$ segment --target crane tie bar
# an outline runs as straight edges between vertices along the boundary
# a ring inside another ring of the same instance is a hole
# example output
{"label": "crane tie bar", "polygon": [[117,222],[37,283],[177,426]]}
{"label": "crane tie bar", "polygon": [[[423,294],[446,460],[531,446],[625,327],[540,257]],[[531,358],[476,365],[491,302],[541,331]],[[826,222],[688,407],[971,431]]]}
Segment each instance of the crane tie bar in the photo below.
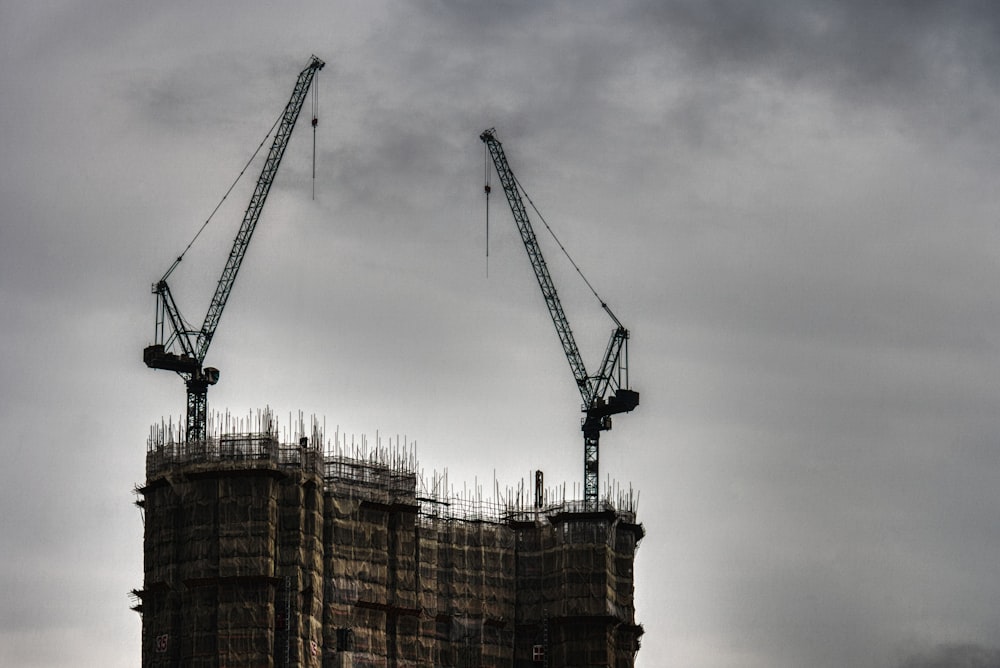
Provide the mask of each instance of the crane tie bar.
{"label": "crane tie bar", "polygon": [[183,259],[184,255],[188,252],[202,232],[207,226],[237,184],[244,175],[247,170],[267,141],[273,133],[281,120],[282,116],[280,114],[252,155],[239,173],[239,174],[230,186],[191,240],[182,252],[171,265],[160,280],[161,282],[166,280]]}

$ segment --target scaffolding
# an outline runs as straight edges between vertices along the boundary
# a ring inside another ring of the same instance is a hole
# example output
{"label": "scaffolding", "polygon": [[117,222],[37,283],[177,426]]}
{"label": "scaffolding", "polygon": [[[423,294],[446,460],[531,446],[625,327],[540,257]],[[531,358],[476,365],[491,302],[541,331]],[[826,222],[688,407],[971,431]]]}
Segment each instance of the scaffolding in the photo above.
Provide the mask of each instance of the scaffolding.
{"label": "scaffolding", "polygon": [[273,413],[267,409],[244,417],[214,416],[204,442],[185,443],[181,427],[162,423],[151,430],[147,448],[147,481],[138,491],[145,514],[145,585],[134,592],[143,620],[143,665],[396,666],[534,665],[540,651],[550,665],[633,666],[642,630],[634,618],[632,566],[643,528],[636,520],[637,494],[609,484],[598,507],[566,498],[565,486],[543,490],[524,482],[485,498],[478,484],[457,494],[448,484],[447,474],[418,475],[414,445],[397,440],[343,438],[338,429],[330,442],[324,442],[325,428],[316,420],[290,419],[290,428],[279,430]]}

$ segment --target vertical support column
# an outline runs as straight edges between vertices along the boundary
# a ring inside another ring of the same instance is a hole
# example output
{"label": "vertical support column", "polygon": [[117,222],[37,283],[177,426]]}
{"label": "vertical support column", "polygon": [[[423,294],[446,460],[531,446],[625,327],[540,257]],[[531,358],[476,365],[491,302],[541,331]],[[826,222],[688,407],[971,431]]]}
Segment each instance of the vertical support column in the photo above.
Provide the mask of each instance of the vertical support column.
{"label": "vertical support column", "polygon": [[282,667],[287,668],[290,664],[290,638],[292,625],[291,614],[291,580],[287,575],[284,579],[283,606],[282,617],[283,625],[279,627],[281,633],[280,640],[280,651],[282,659]]}
{"label": "vertical support column", "polygon": [[596,430],[592,431],[586,430],[584,434],[584,500],[586,507],[590,510],[597,510],[599,493],[599,438],[600,432]]}
{"label": "vertical support column", "polygon": [[549,631],[549,621],[547,612],[543,610],[543,668],[549,668],[550,664],[550,659],[551,647]]}
{"label": "vertical support column", "polygon": [[206,437],[207,409],[207,392],[208,382],[202,378],[191,378],[187,383],[187,409],[186,442],[190,444],[204,441]]}

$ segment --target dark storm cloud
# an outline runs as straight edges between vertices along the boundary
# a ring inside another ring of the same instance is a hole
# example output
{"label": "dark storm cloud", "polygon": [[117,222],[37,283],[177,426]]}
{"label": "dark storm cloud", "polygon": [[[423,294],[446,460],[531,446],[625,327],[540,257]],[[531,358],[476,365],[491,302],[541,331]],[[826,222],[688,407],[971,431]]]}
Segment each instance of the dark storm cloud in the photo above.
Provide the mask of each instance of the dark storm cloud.
{"label": "dark storm cloud", "polygon": [[667,39],[678,43],[688,62],[705,69],[720,68],[780,77],[790,82],[837,87],[851,101],[906,98],[923,93],[935,85],[955,86],[985,84],[995,89],[1000,50],[997,39],[1000,13],[993,2],[775,2],[757,5],[733,1],[686,2],[646,3],[640,13],[652,25],[660,27]]}
{"label": "dark storm cloud", "polygon": [[947,645],[936,648],[930,652],[909,656],[898,664],[898,668],[1000,668],[1000,649],[969,644]]}
{"label": "dark storm cloud", "polygon": [[[639,618],[647,630],[638,664],[711,668],[994,665],[999,537],[995,473],[1000,467],[997,367],[1000,304],[993,294],[1000,259],[995,192],[1000,19],[993,3],[807,2],[508,2],[340,3],[301,10],[244,3],[201,7],[74,3],[0,9],[4,53],[0,198],[0,304],[3,308],[2,414],[16,477],[0,491],[5,513],[3,586],[29,612],[0,614],[0,663],[135,665],[139,627],[123,593],[141,582],[141,525],[127,491],[142,477],[142,442],[147,424],[182,407],[182,384],[141,367],[139,356],[153,326],[149,285],[191,237],[276,116],[310,51],[322,57],[316,200],[310,200],[310,135],[298,128],[211,354],[225,375],[211,400],[239,412],[266,403],[317,410],[370,431],[390,420],[422,441],[421,464],[481,476],[495,468],[538,466],[571,484],[578,476],[577,398],[502,198],[492,198],[490,279],[485,281],[482,129],[495,125],[516,173],[585,271],[632,330],[633,379],[645,403],[616,426],[602,451],[602,472],[636,483],[648,532],[636,563]],[[247,197],[235,195],[177,274],[175,288],[186,315],[198,319]],[[608,325],[553,255],[548,257],[587,360],[602,353]],[[95,580],[75,587],[62,558]]]}
{"label": "dark storm cloud", "polygon": [[750,115],[718,116],[731,100],[759,96],[762,81],[794,91],[820,93],[837,113],[851,116],[866,110],[876,110],[926,136],[945,141],[961,140],[979,146],[985,133],[995,140],[997,130],[988,122],[1000,85],[1000,13],[994,3],[886,2],[782,2],[759,4],[732,2],[647,3],[641,12],[644,22],[636,28],[650,40],[657,34],[680,65],[697,83],[690,86],[683,105],[671,115],[692,136],[725,132],[718,126],[733,122],[754,125],[768,122]]}

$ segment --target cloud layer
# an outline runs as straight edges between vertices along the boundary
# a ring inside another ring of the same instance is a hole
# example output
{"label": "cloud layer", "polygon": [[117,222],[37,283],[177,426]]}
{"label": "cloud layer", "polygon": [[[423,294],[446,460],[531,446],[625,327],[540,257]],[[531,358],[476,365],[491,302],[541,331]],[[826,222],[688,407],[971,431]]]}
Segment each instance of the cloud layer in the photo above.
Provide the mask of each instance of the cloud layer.
{"label": "cloud layer", "polygon": [[[601,474],[639,488],[646,533],[636,564],[638,615],[646,630],[639,666],[770,667],[996,666],[999,534],[998,349],[998,142],[1000,11],[989,2],[671,2],[318,3],[297,8],[241,3],[144,7],[110,1],[1,8],[0,307],[6,352],[0,358],[0,410],[10,480],[0,488],[4,536],[1,564],[0,663],[27,666],[136,664],[140,625],[124,594],[142,583],[141,519],[130,503],[132,485],[141,481],[147,425],[182,411],[183,384],[140,363],[153,328],[150,287],[199,227],[284,105],[295,75],[314,52],[328,63],[320,76],[316,200],[311,199],[312,138],[305,124],[297,129],[208,360],[224,374],[210,396],[213,407],[242,413],[264,405],[325,416],[330,432],[400,434],[418,441],[421,464],[460,481],[512,484],[535,468],[570,486],[581,481],[578,397],[502,198],[491,199],[488,266],[480,131],[494,125],[519,179],[586,274],[632,333],[632,379],[644,402],[602,440]],[[205,309],[249,193],[238,188],[178,271],[172,286],[186,316],[197,321]],[[551,267],[587,362],[598,360],[612,326],[555,248],[545,247]]]}

